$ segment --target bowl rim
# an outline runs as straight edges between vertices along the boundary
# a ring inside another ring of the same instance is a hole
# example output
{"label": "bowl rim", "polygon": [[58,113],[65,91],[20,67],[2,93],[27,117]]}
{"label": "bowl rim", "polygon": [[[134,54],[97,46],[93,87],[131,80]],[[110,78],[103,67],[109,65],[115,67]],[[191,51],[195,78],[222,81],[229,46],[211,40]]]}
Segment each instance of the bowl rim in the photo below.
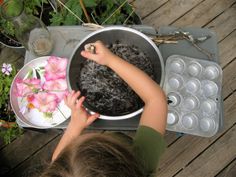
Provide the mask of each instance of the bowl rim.
{"label": "bowl rim", "polygon": [[[108,31],[117,30],[126,31],[134,33],[145,39],[154,49],[159,57],[160,62],[162,71],[161,72],[161,77],[159,85],[162,87],[164,83],[164,61],[159,49],[158,48],[154,42],[147,36],[141,32],[135,29],[129,27],[119,26],[111,26],[109,27],[105,27],[96,31],[93,32],[88,35],[79,42],[74,49],[69,59],[69,61],[67,67],[67,75],[66,73],[68,88],[70,91],[72,90],[69,77],[69,71],[73,57],[76,53],[78,48],[88,39],[93,36],[100,33]],[[142,113],[143,109],[143,108],[138,109],[138,110],[128,114],[119,116],[109,116],[100,114],[99,118],[101,119],[108,120],[119,120],[131,118],[137,115]],[[92,111],[88,109],[86,109],[92,114],[96,113]]]}

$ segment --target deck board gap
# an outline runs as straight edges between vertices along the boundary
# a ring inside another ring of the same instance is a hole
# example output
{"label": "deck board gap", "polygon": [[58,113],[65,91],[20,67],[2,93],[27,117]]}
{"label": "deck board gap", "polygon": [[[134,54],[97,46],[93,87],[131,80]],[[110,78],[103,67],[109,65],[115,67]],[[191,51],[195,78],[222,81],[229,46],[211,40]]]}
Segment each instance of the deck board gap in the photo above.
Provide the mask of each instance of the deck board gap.
{"label": "deck board gap", "polygon": [[230,8],[236,4],[236,1],[229,7]]}
{"label": "deck board gap", "polygon": [[28,157],[16,165],[15,167],[11,168],[11,172],[10,170],[7,174],[9,174],[13,171],[18,167],[24,163],[26,161],[31,158],[40,151],[47,145],[49,144],[62,134],[61,132],[58,134],[53,138],[45,144],[35,151],[33,152],[35,153],[33,153]]}
{"label": "deck board gap", "polygon": [[219,44],[225,39],[229,36],[236,31],[236,28],[234,29],[227,35],[222,39],[219,41],[218,40],[218,44]]}
{"label": "deck board gap", "polygon": [[219,14],[217,15],[208,22],[202,26],[204,28],[213,21],[221,15],[231,8],[232,8],[232,5],[233,7],[236,3],[236,1],[227,8]]}
{"label": "deck board gap", "polygon": [[[225,170],[235,161],[236,161],[236,157],[231,161],[220,171],[219,170],[219,174],[218,172],[214,177],[217,177]],[[227,177],[226,175],[225,177]],[[227,173],[226,172],[226,174],[227,174]]]}
{"label": "deck board gap", "polygon": [[199,5],[205,1],[207,0],[204,0],[200,2],[187,11],[178,18],[169,24],[170,25],[171,25],[180,19],[185,15],[191,11]]}
{"label": "deck board gap", "polygon": [[178,170],[172,177],[174,177],[180,173],[182,171],[183,171],[184,168],[182,168]]}
{"label": "deck board gap", "polygon": [[158,10],[170,1],[168,0],[168,1],[164,3],[157,8],[150,12],[146,15],[141,18],[143,20],[149,16],[153,13]]}
{"label": "deck board gap", "polygon": [[166,147],[168,148],[176,142],[181,138],[181,136],[177,138]]}
{"label": "deck board gap", "polygon": [[236,88],[233,90],[232,91],[228,96],[223,99],[223,101],[227,100],[228,98],[236,92]]}
{"label": "deck board gap", "polygon": [[210,147],[215,143],[228,132],[234,127],[234,124],[231,126],[226,130],[217,138],[207,146],[206,147],[205,149],[204,149],[197,155],[191,160],[187,163],[186,163],[185,167],[189,166],[190,164],[200,156]]}
{"label": "deck board gap", "polygon": [[[204,28],[213,21],[225,12],[226,11],[224,11],[220,13],[213,18],[209,21],[207,22],[203,25],[202,24],[202,28]],[[226,10],[227,10],[227,9],[226,8]]]}
{"label": "deck board gap", "polygon": [[233,62],[235,61],[236,57],[234,58],[228,63],[224,66],[222,67],[222,71],[223,70]]}

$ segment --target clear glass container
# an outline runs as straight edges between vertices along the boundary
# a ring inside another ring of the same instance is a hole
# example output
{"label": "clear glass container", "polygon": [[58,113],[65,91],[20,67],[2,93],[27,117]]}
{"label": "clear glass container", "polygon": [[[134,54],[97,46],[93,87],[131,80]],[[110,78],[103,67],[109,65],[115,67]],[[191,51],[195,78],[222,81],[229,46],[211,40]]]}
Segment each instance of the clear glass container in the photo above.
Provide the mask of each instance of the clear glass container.
{"label": "clear glass container", "polygon": [[24,47],[35,55],[38,56],[44,56],[50,54],[53,48],[53,41],[51,37],[50,33],[47,28],[41,20],[35,16],[26,14],[24,10],[24,6],[23,1],[19,0],[7,0],[2,6],[1,11],[2,17],[9,21],[14,25],[15,29],[15,35],[17,39]]}

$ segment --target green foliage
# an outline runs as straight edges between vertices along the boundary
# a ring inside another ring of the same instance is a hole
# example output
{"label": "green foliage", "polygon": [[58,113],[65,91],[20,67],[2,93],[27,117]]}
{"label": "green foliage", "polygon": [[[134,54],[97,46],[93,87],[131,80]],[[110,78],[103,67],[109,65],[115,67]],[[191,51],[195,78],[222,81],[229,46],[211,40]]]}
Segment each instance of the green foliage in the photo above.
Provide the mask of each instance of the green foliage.
{"label": "green foliage", "polygon": [[[77,25],[81,24],[81,21],[78,19],[66,9],[64,7],[60,7],[62,8],[58,11],[60,12],[51,12],[52,18],[50,19],[51,25]],[[83,16],[83,14],[82,8],[79,1],[80,0],[68,0],[65,4],[69,9],[81,19],[85,18]],[[96,4],[95,0],[88,0],[84,1],[85,8],[92,8],[96,6]]]}
{"label": "green foliage", "polygon": [[[133,10],[131,5],[127,3],[126,3],[121,7],[123,8],[118,9],[119,7],[125,0],[84,0],[84,4],[89,16],[94,23],[102,24],[112,13],[112,17],[107,20],[104,24],[123,24],[132,12]],[[51,12],[52,18],[50,19],[51,25],[78,25],[82,23],[72,14],[66,9],[62,6],[61,6],[58,12]],[[68,0],[65,4],[67,7],[81,19],[85,22],[87,22],[87,20],[82,10],[79,0]],[[135,24],[133,23],[132,23],[134,19],[134,15],[131,15],[130,20],[128,20],[128,24]]]}
{"label": "green foliage", "polygon": [[5,144],[9,144],[13,139],[19,137],[23,132],[23,130],[18,127],[16,123],[12,128],[10,128],[3,130],[0,131],[0,137],[2,137],[4,141]]}
{"label": "green foliage", "polygon": [[1,17],[0,20],[0,31],[8,35],[13,36],[15,35],[15,30],[13,24],[10,22]]}
{"label": "green foliage", "polygon": [[[131,15],[131,14],[133,10],[132,6],[127,2],[119,9],[119,7],[126,1],[124,0],[97,0],[97,2],[98,6],[94,9],[92,11],[93,14],[97,14],[95,15],[95,19],[98,23],[99,24],[103,24],[103,23],[107,25],[115,24],[119,25],[123,24],[130,15],[132,16],[128,19],[127,24],[135,24],[134,15],[135,14]],[[111,17],[109,16],[112,15]]]}
{"label": "green foliage", "polygon": [[9,93],[12,81],[13,81],[14,77],[16,74],[16,70],[14,66],[12,66],[12,70],[13,69],[10,75],[8,76],[4,74],[1,71],[0,76],[0,91],[1,95],[0,100],[0,109],[6,105],[6,104],[9,100]]}
{"label": "green foliage", "polygon": [[[13,81],[14,77],[16,74],[16,70],[14,66],[12,66],[12,70],[13,69],[10,75],[9,76],[4,74],[1,71],[0,76],[0,91],[1,95],[0,100],[0,123],[1,121],[1,120],[6,121],[15,122],[15,116],[12,110],[11,109],[9,100],[10,98],[9,94],[12,81]],[[0,133],[0,137],[2,137],[3,138],[5,143],[10,143],[11,140],[22,134],[22,130],[15,124],[13,127],[9,128],[1,128]]]}
{"label": "green foliage", "polygon": [[[107,20],[104,24],[106,25],[115,24],[123,24],[132,12],[133,11],[132,7],[129,3],[125,3],[119,10],[118,7],[126,0],[83,0],[84,4],[89,16],[93,23],[101,24],[113,13],[112,17]],[[55,11],[50,12],[51,17],[50,20],[52,26],[67,25],[80,25],[81,21],[77,19],[77,18],[61,5],[58,3],[58,12],[53,12]],[[39,15],[42,5],[42,0],[23,0],[26,14]],[[65,4],[69,9],[81,19],[85,22],[88,22],[84,14],[79,0],[67,0]],[[12,23],[8,21],[1,17],[0,20],[0,31],[11,36],[15,36],[16,31]],[[127,22],[127,24],[134,24],[134,15],[132,15]],[[44,5],[48,3],[47,0],[43,0]]]}
{"label": "green foliage", "polygon": [[[35,15],[39,15],[39,10],[42,6],[42,0],[24,0],[24,9],[27,14]],[[14,26],[11,21],[4,19],[1,14],[0,19],[0,32],[14,37],[16,33],[17,30],[14,27]],[[17,4],[13,4],[16,5],[11,7],[13,8],[9,10],[10,12],[8,13],[14,12],[14,9],[17,9]],[[47,0],[43,0],[43,3],[46,4],[48,3]],[[0,11],[2,10],[0,7]]]}
{"label": "green foliage", "polygon": [[39,10],[42,6],[42,1],[44,5],[45,4],[49,3],[47,1],[47,0],[24,0],[24,4],[25,12],[28,14],[39,15],[39,11],[38,8]]}

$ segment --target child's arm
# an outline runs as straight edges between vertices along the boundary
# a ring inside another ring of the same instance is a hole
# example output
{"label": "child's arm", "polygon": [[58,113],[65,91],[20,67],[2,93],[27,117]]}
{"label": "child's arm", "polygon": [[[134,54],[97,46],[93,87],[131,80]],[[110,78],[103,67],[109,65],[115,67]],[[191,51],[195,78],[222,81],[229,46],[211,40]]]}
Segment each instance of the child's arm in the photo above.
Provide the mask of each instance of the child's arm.
{"label": "child's arm", "polygon": [[99,115],[97,114],[92,115],[88,114],[86,110],[84,109],[82,105],[84,100],[85,100],[85,97],[81,97],[79,100],[78,97],[80,96],[80,92],[79,91],[77,92],[72,91],[64,100],[66,104],[71,110],[71,119],[69,124],[65,132],[55,150],[52,157],[52,161],[54,161],[65,147],[69,144],[76,138],[81,134],[84,129],[85,128],[92,123],[95,119],[99,117]]}
{"label": "child's arm", "polygon": [[141,117],[140,125],[144,125],[152,128],[156,130],[162,134],[164,134],[166,126],[167,108],[167,103],[165,95],[162,89],[145,73],[136,67],[110,52],[100,41],[98,41],[92,45],[94,45],[96,49],[96,55],[86,51],[81,51],[81,55],[98,63],[109,67],[113,70],[133,89],[141,98],[145,103],[144,110]]}

